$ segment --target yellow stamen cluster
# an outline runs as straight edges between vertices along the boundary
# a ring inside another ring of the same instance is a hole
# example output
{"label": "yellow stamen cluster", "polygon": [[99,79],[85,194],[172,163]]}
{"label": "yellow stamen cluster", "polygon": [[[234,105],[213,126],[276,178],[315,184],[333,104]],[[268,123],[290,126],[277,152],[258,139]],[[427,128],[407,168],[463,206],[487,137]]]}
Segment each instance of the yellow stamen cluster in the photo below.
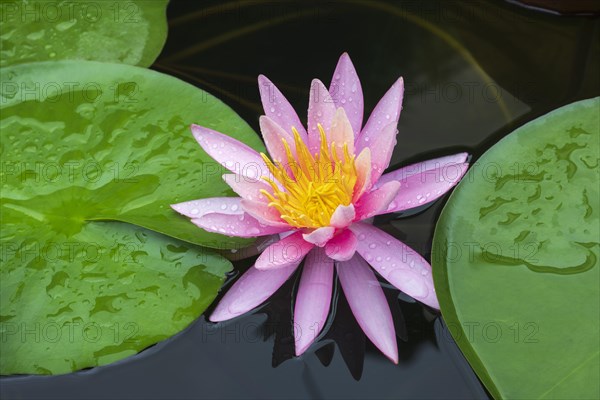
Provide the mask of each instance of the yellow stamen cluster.
{"label": "yellow stamen cluster", "polygon": [[281,215],[282,219],[292,226],[300,228],[317,228],[329,225],[331,216],[339,205],[347,205],[351,203],[357,176],[354,162],[355,156],[349,154],[347,143],[343,145],[342,149],[336,148],[335,142],[328,146],[325,133],[320,123],[318,126],[321,142],[319,153],[312,155],[307,146],[302,140],[297,130],[293,128],[295,146],[297,158],[293,155],[288,143],[283,139],[288,164],[278,162],[274,164],[265,154],[261,155],[274,178],[278,181],[279,185],[267,177],[261,177],[272,186],[273,194],[269,193],[265,190],[260,191],[270,200],[269,205],[277,209]]}

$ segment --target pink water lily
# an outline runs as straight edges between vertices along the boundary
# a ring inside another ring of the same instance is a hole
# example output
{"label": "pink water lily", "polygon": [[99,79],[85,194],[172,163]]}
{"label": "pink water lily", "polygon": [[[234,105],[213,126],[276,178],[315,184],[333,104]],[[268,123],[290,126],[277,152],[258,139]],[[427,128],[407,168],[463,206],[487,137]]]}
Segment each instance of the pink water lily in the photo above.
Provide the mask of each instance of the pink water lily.
{"label": "pink water lily", "polygon": [[312,82],[308,111],[308,122],[306,130],[295,111],[279,90],[264,75],[258,78],[265,115],[260,117],[260,127],[270,158],[228,136],[205,127],[192,125],[193,136],[208,154],[233,173],[223,175],[224,181],[241,197],[201,199],[173,205],[174,209],[204,230],[240,237],[272,236],[278,239],[270,242],[251,268],[239,278],[222,299],[210,317],[215,322],[228,320],[252,310],[270,297],[305,260],[295,302],[294,315],[296,354],[301,355],[320,334],[329,313],[335,269],[352,311],[366,336],[394,363],[398,362],[397,344],[391,313],[385,296],[373,269],[395,287],[430,307],[439,308],[429,263],[409,247],[371,224],[372,216],[415,208],[439,198],[458,182],[467,170],[467,153],[456,154],[416,164],[383,174],[389,164],[395,143],[404,90],[402,77],[397,80],[379,102],[363,127],[363,98],[361,84],[349,56],[344,53],[339,60],[329,90],[318,79]]}

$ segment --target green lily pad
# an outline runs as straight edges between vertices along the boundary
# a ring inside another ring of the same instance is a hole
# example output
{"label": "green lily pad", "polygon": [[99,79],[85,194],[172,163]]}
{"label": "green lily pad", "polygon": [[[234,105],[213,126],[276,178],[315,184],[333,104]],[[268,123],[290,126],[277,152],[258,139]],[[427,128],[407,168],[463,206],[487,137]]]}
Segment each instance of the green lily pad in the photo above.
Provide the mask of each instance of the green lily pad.
{"label": "green lily pad", "polygon": [[600,237],[599,212],[600,97],[571,104],[532,121],[503,139],[482,156],[455,190],[443,211],[436,228],[432,258],[435,284],[443,315],[455,340],[492,395],[497,398],[548,399],[599,398],[599,338],[600,333],[599,256]]}
{"label": "green lily pad", "polygon": [[221,177],[225,170],[201,150],[188,128],[192,122],[226,133],[262,151],[262,143],[253,130],[227,106],[207,93],[177,79],[149,70],[132,66],[86,61],[62,61],[27,64],[3,69],[1,73],[0,120],[2,143],[2,205],[10,204],[24,214],[40,216],[32,219],[31,223],[41,223],[40,229],[49,229],[69,235],[79,231],[88,220],[112,220],[132,223],[192,243],[215,248],[232,248],[249,244],[252,240],[232,238],[203,231],[170,208],[170,204],[206,197],[234,195]]}
{"label": "green lily pad", "polygon": [[0,374],[59,374],[110,363],[129,356],[184,329],[210,305],[222,284],[225,273],[231,269],[230,261],[205,249],[174,240],[136,226],[117,222],[80,223],[79,231],[66,232],[56,227],[69,218],[49,214],[50,210],[29,210],[12,203],[2,203],[2,242],[0,332],[2,343]]}
{"label": "green lily pad", "polygon": [[55,1],[38,0],[3,0],[0,6],[0,67],[38,61],[72,59],[102,61],[144,66],[150,66],[159,54],[165,42],[167,34],[166,12],[167,0],[88,1],[84,0]]}

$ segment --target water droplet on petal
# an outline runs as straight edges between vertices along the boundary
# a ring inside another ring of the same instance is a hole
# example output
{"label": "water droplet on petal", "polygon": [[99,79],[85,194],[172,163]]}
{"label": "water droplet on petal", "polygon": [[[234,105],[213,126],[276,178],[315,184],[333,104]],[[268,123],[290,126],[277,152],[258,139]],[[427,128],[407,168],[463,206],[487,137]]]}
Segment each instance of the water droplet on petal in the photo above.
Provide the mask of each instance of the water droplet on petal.
{"label": "water droplet on petal", "polygon": [[405,280],[405,287],[407,288],[407,292],[413,297],[418,298],[423,298],[427,296],[429,292],[429,290],[422,280],[410,277]]}

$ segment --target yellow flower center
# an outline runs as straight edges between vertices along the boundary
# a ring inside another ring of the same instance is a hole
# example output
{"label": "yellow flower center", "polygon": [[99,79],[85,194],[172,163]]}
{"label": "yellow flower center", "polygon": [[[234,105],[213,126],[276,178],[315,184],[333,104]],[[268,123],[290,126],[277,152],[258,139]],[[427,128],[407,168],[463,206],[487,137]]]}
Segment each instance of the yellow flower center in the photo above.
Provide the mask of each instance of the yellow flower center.
{"label": "yellow flower center", "polygon": [[341,148],[334,143],[328,146],[325,133],[320,123],[318,127],[321,141],[319,153],[312,155],[295,128],[293,128],[294,140],[297,158],[293,155],[288,143],[283,139],[287,160],[286,165],[279,162],[275,165],[263,152],[261,155],[274,178],[278,181],[280,185],[267,177],[261,177],[272,186],[273,192],[261,191],[270,201],[268,206],[275,207],[279,212],[282,219],[292,226],[300,228],[316,228],[328,226],[332,215],[339,205],[349,205],[352,200],[354,188],[357,178],[355,166],[355,156],[349,154],[348,146],[345,142]]}

